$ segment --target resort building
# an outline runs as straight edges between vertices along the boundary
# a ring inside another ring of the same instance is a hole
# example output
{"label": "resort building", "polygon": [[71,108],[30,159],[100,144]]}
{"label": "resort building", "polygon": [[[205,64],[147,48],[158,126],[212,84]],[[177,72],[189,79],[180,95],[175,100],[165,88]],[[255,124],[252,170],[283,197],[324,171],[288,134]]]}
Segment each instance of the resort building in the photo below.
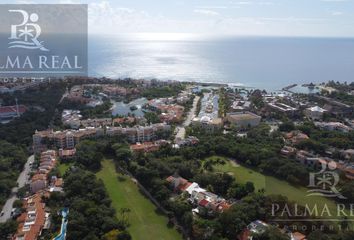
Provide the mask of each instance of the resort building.
{"label": "resort building", "polygon": [[65,126],[68,126],[73,129],[77,129],[80,127],[81,123],[81,121],[82,115],[81,115],[79,110],[63,110],[62,115],[62,121]]}
{"label": "resort building", "polygon": [[187,188],[193,184],[189,182],[189,181],[181,177],[176,174],[172,176],[169,176],[166,180],[170,185],[174,192],[178,193],[182,193],[182,192],[186,191]]}
{"label": "resort building", "polygon": [[281,150],[281,153],[283,156],[290,157],[294,155],[295,155],[295,154],[297,150],[296,148],[288,146],[284,146]]}
{"label": "resort building", "polygon": [[23,213],[17,217],[18,226],[17,231],[11,239],[14,240],[35,240],[40,239],[41,234],[43,229],[48,229],[50,226],[50,213],[46,211],[46,206],[42,199],[44,197],[48,198],[50,196],[50,192],[62,192],[63,180],[64,179],[53,176],[48,184],[48,173],[55,167],[56,161],[56,152],[53,150],[47,150],[49,151],[42,152],[40,157],[39,166],[35,174],[31,179],[30,184],[30,190],[33,195],[24,199],[23,203],[23,207],[24,211],[20,212]]}
{"label": "resort building", "polygon": [[26,210],[17,218],[18,226],[17,231],[12,240],[37,240],[41,235],[43,229],[48,226],[49,218],[49,214],[45,210],[45,203],[41,201],[43,193],[39,192],[27,198],[24,202],[23,208]]}
{"label": "resort building", "polygon": [[40,163],[38,168],[38,172],[41,173],[47,174],[54,168],[57,161],[57,156],[55,151],[53,150],[47,150],[49,151],[42,152],[40,158]]}
{"label": "resort building", "polygon": [[183,119],[184,107],[179,105],[166,105],[161,107],[158,109],[162,112],[159,117],[159,118],[161,122],[172,123],[178,123],[182,121]]}
{"label": "resort building", "polygon": [[159,116],[161,122],[172,123],[178,123],[182,121],[183,119],[184,107],[173,103],[176,101],[174,98],[160,98],[158,99],[154,99],[149,101],[147,105],[147,107],[153,111],[158,111],[162,113]]}
{"label": "resort building", "polygon": [[245,128],[258,126],[260,124],[261,118],[261,117],[253,113],[249,112],[235,112],[231,113],[227,113],[226,116],[226,120],[231,124],[237,125],[236,126],[236,127],[244,129]]}
{"label": "resort building", "polygon": [[212,118],[209,116],[202,116],[201,118],[197,117],[192,120],[192,125],[201,127],[202,128],[210,132],[213,132],[222,128],[223,126],[223,120],[220,118]]}
{"label": "resort building", "polygon": [[26,108],[24,105],[15,105],[11,106],[0,106],[0,121],[3,122],[12,120],[14,118],[19,117],[24,113],[25,113],[27,109]]}
{"label": "resort building", "polygon": [[65,150],[61,148],[58,152],[60,159],[70,159],[76,154],[76,150],[75,148],[71,149],[65,149]]}
{"label": "resort building", "polygon": [[326,97],[318,95],[313,95],[315,98],[323,102],[325,102],[325,105],[322,107],[331,114],[337,117],[343,117],[350,116],[353,112],[353,107],[352,107],[349,105],[342,103],[331,98]]}
{"label": "resort building", "polygon": [[305,134],[300,131],[296,130],[289,132],[284,135],[284,139],[285,143],[289,144],[290,145],[296,145],[304,141],[309,139],[309,137]]}
{"label": "resort building", "polygon": [[104,135],[104,130],[105,129],[101,128],[88,127],[84,129],[59,131],[54,132],[53,130],[38,131],[37,130],[33,136],[33,151],[36,153],[46,150],[48,145],[54,147],[64,149],[73,149],[75,146],[77,144],[84,139],[91,138],[99,137]]}
{"label": "resort building", "polygon": [[328,111],[324,110],[326,109],[320,108],[319,106],[316,106],[308,108],[304,111],[305,115],[306,116],[310,119],[315,120],[322,120],[323,118],[323,114]]}
{"label": "resort building", "polygon": [[81,120],[81,126],[86,127],[96,127],[112,126],[112,118],[94,118],[96,119],[91,119]]}
{"label": "resort building", "polygon": [[257,220],[253,222],[248,225],[247,228],[250,232],[260,234],[265,232],[269,226],[268,224],[262,221],[258,220]]}
{"label": "resort building", "polygon": [[49,192],[62,192],[63,190],[63,179],[61,178],[57,178],[56,176],[52,176],[50,183],[49,190]]}
{"label": "resort building", "polygon": [[120,136],[118,135],[126,136],[129,141],[129,142],[133,143],[140,142],[145,142],[154,140],[157,138],[157,134],[160,133],[168,132],[171,130],[171,126],[165,123],[156,123],[158,124],[153,124],[146,126],[137,126],[129,128],[117,127],[108,127],[106,130],[106,135],[109,136]]}
{"label": "resort building", "polygon": [[168,182],[175,193],[184,193],[182,192],[188,193],[189,197],[188,201],[195,207],[192,211],[197,214],[201,216],[210,216],[216,213],[220,213],[230,208],[232,204],[223,198],[219,196],[200,187],[199,188],[199,184],[194,182],[192,183],[176,174],[172,176],[170,176],[165,180]]}
{"label": "resort building", "polygon": [[[257,235],[265,233],[271,225],[265,222],[260,220],[256,220],[256,221],[251,222],[243,232],[238,236],[238,240],[252,240],[254,239],[254,235]],[[285,229],[277,229],[283,234],[288,236],[289,240],[306,240],[306,235],[303,234],[299,232],[292,232],[283,228]]]}
{"label": "resort building", "polygon": [[132,145],[130,145],[130,150],[134,153],[144,153],[153,152],[159,150],[161,146],[169,144],[169,142],[165,140],[157,140],[159,141],[141,143],[137,143]]}
{"label": "resort building", "polygon": [[273,111],[284,114],[288,116],[292,116],[297,115],[299,110],[296,108],[280,102],[270,102],[272,103],[267,103],[267,108],[268,106],[269,111]]}
{"label": "resort building", "polygon": [[184,146],[191,146],[195,145],[199,143],[199,139],[197,137],[193,136],[188,136],[187,138],[183,139],[178,138],[176,141],[176,144],[173,146],[177,148]]}
{"label": "resort building", "polygon": [[40,158],[39,165],[37,169],[37,172],[32,176],[30,184],[30,189],[32,193],[35,193],[41,190],[43,190],[47,188],[48,184],[47,180],[48,176],[48,174],[55,166],[57,161],[56,158],[56,152],[53,150],[47,150],[49,151],[42,152]]}
{"label": "resort building", "polygon": [[39,191],[40,190],[44,190],[47,186],[47,176],[46,174],[38,173],[31,178],[30,189],[32,193],[35,193]]}
{"label": "resort building", "polygon": [[314,122],[315,126],[320,128],[324,130],[333,131],[338,131],[346,133],[350,132],[352,129],[352,128],[340,122]]}

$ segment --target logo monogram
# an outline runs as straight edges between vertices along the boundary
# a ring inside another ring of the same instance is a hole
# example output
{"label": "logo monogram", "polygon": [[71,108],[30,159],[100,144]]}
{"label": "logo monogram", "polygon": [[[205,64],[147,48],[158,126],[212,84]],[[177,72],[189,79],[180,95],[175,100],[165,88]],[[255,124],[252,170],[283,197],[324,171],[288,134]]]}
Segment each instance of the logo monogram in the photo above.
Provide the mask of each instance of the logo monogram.
{"label": "logo monogram", "polygon": [[338,174],[335,170],[337,169],[337,165],[335,162],[323,163],[325,162],[321,163],[321,169],[319,172],[315,173],[310,173],[310,181],[308,187],[313,189],[307,191],[309,194],[306,196],[318,196],[333,197],[337,197],[341,199],[347,199],[340,192],[336,187],[338,184],[340,180],[340,178]]}
{"label": "logo monogram", "polygon": [[39,19],[38,14],[34,13],[30,14],[23,10],[9,10],[9,12],[15,13],[19,13],[22,15],[23,19],[21,23],[16,25],[11,25],[11,35],[9,38],[10,42],[9,43],[9,48],[15,48],[34,49],[38,49],[42,51],[50,51],[44,47],[43,42],[38,40],[41,33],[41,27],[37,23]]}

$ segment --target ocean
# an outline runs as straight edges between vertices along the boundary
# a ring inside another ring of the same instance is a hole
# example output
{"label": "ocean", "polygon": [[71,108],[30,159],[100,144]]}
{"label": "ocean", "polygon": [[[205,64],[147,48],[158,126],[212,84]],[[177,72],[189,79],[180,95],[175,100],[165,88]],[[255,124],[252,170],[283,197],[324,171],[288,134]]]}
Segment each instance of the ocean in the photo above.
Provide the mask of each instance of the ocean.
{"label": "ocean", "polygon": [[120,78],[130,77],[137,78],[185,81],[225,83],[269,90],[278,90],[285,86],[296,83],[321,83],[329,80],[354,82],[354,39],[344,38],[307,38],[275,37],[227,37],[209,38],[197,37],[163,38],[139,37],[135,35],[123,36],[91,36],[89,38],[89,75],[101,77]]}

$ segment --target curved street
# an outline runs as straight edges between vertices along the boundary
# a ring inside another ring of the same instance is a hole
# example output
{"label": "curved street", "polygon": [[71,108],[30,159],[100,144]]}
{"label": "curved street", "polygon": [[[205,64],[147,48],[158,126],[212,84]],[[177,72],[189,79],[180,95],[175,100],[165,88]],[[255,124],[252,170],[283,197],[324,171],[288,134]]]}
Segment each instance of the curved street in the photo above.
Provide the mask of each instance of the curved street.
{"label": "curved street", "polygon": [[11,195],[8,199],[4,205],[2,211],[3,215],[1,216],[0,217],[0,223],[6,222],[7,220],[11,218],[11,214],[13,203],[18,199],[17,196],[18,189],[23,187],[28,183],[29,179],[29,174],[31,170],[31,163],[33,163],[34,159],[34,155],[31,155],[28,159],[24,166],[23,170],[20,174],[17,180],[17,187],[13,187]]}

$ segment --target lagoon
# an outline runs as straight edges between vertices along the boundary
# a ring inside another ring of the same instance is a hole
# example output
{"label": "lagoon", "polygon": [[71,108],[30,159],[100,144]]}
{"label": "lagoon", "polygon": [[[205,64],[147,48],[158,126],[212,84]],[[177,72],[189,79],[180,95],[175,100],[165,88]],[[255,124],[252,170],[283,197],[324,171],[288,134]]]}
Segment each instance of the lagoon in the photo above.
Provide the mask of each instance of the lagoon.
{"label": "lagoon", "polygon": [[[127,103],[126,103],[122,101],[118,102],[112,101],[113,105],[112,108],[112,115],[114,116],[118,115],[120,116],[124,116],[133,115],[137,117],[143,117],[146,110],[142,107],[149,101],[145,98],[140,98]],[[134,107],[135,105],[137,109],[136,110],[132,110],[131,107]]]}

